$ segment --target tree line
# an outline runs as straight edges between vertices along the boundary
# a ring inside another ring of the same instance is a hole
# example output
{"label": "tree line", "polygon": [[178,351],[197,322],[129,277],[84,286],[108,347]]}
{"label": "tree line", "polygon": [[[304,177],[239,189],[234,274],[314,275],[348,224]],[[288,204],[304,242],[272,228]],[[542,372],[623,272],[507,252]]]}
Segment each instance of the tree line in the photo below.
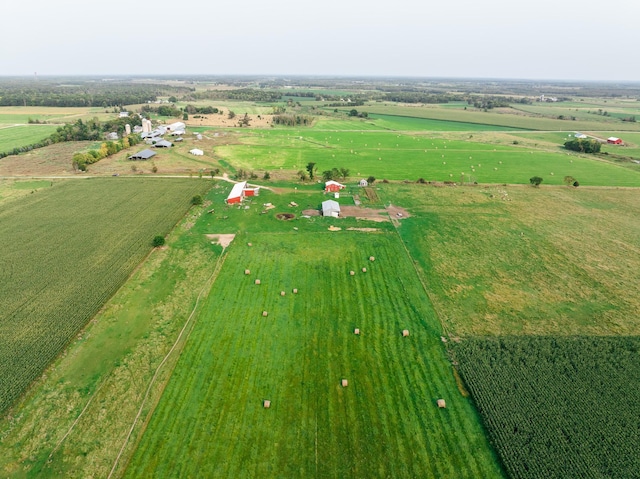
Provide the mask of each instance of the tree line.
{"label": "tree line", "polygon": [[122,150],[139,143],[142,141],[140,136],[136,134],[132,134],[120,139],[116,141],[110,141],[102,143],[99,149],[91,149],[87,151],[75,153],[72,158],[72,165],[74,170],[86,171],[88,166],[102,159],[117,153]]}
{"label": "tree line", "polygon": [[132,126],[141,125],[141,119],[137,116],[133,116],[128,118],[119,118],[103,122],[95,118],[85,121],[79,119],[75,122],[60,126],[48,137],[38,142],[23,146],[14,148],[4,152],[0,152],[0,158],[12,155],[16,155],[36,149],[48,146],[52,144],[69,141],[97,141],[103,138],[104,133],[116,132],[122,135],[125,131],[125,124]]}

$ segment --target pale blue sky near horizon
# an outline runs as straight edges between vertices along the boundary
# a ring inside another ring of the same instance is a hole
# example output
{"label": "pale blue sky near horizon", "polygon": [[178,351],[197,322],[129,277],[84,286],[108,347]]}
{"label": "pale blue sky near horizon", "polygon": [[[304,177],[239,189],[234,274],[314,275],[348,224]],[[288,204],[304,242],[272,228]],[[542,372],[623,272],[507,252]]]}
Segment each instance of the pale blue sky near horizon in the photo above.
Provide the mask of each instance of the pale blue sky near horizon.
{"label": "pale blue sky near horizon", "polygon": [[638,59],[640,4],[637,0],[610,0],[606,3],[593,0],[523,0],[517,3],[504,0],[452,0],[445,2],[399,0],[384,3],[377,0],[326,0],[316,5],[286,0],[227,2],[156,0],[150,3],[125,0],[97,3],[78,0],[26,0],[3,5],[0,45],[0,75],[177,75],[201,74],[214,75],[306,75],[553,79],[593,81],[640,81],[640,63]]}

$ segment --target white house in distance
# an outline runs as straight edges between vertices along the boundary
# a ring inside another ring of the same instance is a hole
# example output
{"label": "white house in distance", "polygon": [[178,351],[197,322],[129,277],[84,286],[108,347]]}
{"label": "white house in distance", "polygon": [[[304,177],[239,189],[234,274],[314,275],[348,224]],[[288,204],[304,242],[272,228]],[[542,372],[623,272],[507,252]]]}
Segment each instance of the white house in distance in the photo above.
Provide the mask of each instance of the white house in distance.
{"label": "white house in distance", "polygon": [[587,135],[579,132],[576,132],[574,136],[575,138],[580,139],[586,139],[587,137]]}
{"label": "white house in distance", "polygon": [[244,197],[251,197],[259,195],[259,187],[249,187],[246,181],[236,183],[233,187],[226,200],[225,200],[227,204],[236,204],[241,203]]}
{"label": "white house in distance", "polygon": [[322,206],[323,216],[328,217],[339,217],[340,213],[340,207],[339,203],[333,200],[327,200],[322,202]]}
{"label": "white house in distance", "polygon": [[198,149],[194,148],[189,151],[189,153],[195,156],[203,156],[204,153],[203,150]]}

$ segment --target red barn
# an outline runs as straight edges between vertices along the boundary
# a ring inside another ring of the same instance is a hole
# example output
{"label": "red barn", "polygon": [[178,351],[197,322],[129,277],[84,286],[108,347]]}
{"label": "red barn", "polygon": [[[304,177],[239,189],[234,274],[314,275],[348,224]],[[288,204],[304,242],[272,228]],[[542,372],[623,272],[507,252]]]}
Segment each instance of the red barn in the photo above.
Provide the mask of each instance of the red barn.
{"label": "red barn", "polygon": [[241,183],[236,183],[233,187],[226,200],[226,204],[234,204],[241,203],[243,195],[243,192],[246,186],[246,182],[239,182]]}
{"label": "red barn", "polygon": [[243,196],[251,197],[260,195],[259,194],[259,187],[245,187],[243,190]]}
{"label": "red barn", "polygon": [[620,138],[614,137],[610,137],[607,139],[607,143],[610,144],[615,144],[620,145],[618,144],[623,144],[623,142]]}
{"label": "red barn", "polygon": [[332,181],[327,181],[325,184],[325,192],[337,192],[345,188],[345,185],[343,185],[335,181],[331,180]]}

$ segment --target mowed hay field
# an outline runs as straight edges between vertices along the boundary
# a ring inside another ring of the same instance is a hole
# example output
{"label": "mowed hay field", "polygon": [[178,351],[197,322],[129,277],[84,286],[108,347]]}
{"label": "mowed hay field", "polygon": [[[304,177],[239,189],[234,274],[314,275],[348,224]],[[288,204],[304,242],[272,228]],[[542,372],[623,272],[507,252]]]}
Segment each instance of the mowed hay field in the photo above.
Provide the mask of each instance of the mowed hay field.
{"label": "mowed hay field", "polygon": [[3,245],[0,273],[0,411],[6,410],[42,372],[86,323],[127,279],[133,270],[151,250],[151,242],[154,235],[166,235],[188,209],[192,196],[206,191],[208,184],[199,180],[111,179],[78,180],[63,182],[16,200],[5,201],[0,216],[0,241]]}
{"label": "mowed hay field", "polygon": [[[223,268],[204,305],[172,377],[125,473],[127,477],[503,477],[469,400],[460,394],[440,339],[440,327],[414,269],[395,233],[340,232],[334,233],[265,233],[250,235],[251,247],[237,239],[231,246]],[[440,410],[435,401],[444,397],[448,408]],[[269,409],[263,407],[263,400],[271,401]],[[402,337],[403,328],[411,335]]]}
{"label": "mowed hay field", "polygon": [[240,144],[219,145],[214,148],[215,155],[235,167],[250,170],[289,170],[292,174],[305,168],[308,162],[315,162],[319,173],[334,168],[348,168],[352,178],[373,176],[379,179],[416,181],[420,178],[430,181],[445,181],[489,183],[528,184],[531,177],[540,176],[545,184],[561,185],[565,176],[573,176],[583,185],[620,186],[640,186],[640,171],[635,171],[613,163],[561,151],[537,150],[533,148],[476,141],[472,139],[448,139],[428,133],[409,133],[397,131],[372,131],[278,129],[274,130],[244,132],[238,140]]}

